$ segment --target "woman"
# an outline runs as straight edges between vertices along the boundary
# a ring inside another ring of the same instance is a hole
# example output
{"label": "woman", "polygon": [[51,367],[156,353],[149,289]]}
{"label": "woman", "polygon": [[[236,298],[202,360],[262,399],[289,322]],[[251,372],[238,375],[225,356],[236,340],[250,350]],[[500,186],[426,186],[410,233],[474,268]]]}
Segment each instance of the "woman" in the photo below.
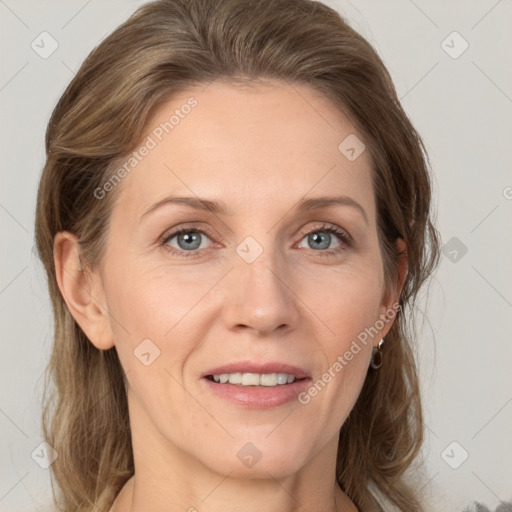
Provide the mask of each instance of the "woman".
{"label": "woman", "polygon": [[56,392],[46,400],[43,435],[59,456],[52,464],[56,504],[66,511],[138,511],[297,510],[324,511],[424,510],[406,476],[421,447],[423,431],[419,386],[411,348],[414,305],[418,293],[439,262],[439,238],[432,219],[430,172],[423,143],[400,105],[389,74],[374,49],[331,8],[308,0],[161,0],[144,5],[90,54],[54,109],[46,135],[47,158],[38,193],[36,233],[38,251],[46,269],[55,316],[55,342],[48,372]]}

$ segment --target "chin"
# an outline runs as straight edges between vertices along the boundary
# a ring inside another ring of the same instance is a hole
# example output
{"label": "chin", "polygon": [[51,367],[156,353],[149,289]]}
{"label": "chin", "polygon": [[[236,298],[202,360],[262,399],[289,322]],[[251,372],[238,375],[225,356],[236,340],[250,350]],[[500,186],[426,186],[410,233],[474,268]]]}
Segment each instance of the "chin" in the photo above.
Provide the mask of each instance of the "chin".
{"label": "chin", "polygon": [[301,442],[291,442],[278,436],[274,439],[267,439],[263,436],[259,437],[253,436],[251,441],[244,439],[231,440],[228,446],[224,446],[221,453],[211,453],[211,460],[204,460],[204,453],[202,458],[205,465],[215,472],[235,478],[254,479],[268,479],[270,474],[276,478],[286,477],[299,471],[307,462],[308,458],[304,446],[304,436]]}

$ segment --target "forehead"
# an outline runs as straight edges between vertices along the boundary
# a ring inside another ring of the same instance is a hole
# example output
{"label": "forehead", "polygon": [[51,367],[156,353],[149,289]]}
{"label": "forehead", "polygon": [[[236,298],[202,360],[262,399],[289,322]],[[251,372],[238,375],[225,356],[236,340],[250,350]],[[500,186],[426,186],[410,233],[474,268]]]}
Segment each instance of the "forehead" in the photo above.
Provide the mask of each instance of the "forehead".
{"label": "forehead", "polygon": [[233,210],[254,214],[258,208],[268,210],[272,206],[287,207],[304,197],[337,193],[351,196],[363,205],[372,219],[374,212],[369,151],[364,151],[352,161],[343,152],[345,140],[359,144],[364,138],[330,101],[308,86],[278,81],[268,81],[257,85],[243,85],[214,82],[207,86],[189,88],[176,94],[158,107],[148,123],[132,169],[123,180],[119,201],[125,213],[129,210],[140,217],[150,205],[171,194],[194,195],[206,198],[218,198],[231,205]]}

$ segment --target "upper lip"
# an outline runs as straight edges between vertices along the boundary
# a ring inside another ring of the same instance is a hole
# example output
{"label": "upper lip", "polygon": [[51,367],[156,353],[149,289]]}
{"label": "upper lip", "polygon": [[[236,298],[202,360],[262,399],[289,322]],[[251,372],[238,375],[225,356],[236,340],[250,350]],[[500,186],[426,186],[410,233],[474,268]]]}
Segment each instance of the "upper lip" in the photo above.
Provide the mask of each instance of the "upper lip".
{"label": "upper lip", "polygon": [[230,363],[210,369],[202,374],[201,377],[224,374],[239,373],[252,373],[263,374],[282,373],[294,375],[296,379],[300,379],[308,377],[308,373],[305,369],[292,365],[286,363],[278,362],[246,361],[239,361]]}

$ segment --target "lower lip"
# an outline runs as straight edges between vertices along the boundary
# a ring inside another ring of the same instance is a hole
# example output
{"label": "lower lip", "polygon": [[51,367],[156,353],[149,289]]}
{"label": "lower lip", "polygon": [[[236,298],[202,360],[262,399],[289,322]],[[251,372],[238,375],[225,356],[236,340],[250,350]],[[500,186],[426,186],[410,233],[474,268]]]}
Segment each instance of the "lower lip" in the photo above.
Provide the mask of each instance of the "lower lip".
{"label": "lower lip", "polygon": [[249,408],[262,409],[276,407],[297,399],[298,395],[309,387],[311,380],[307,378],[288,384],[279,385],[271,387],[259,386],[243,386],[226,383],[224,384],[217,383],[206,378],[202,378],[202,380],[214,394],[221,398],[237,405]]}

